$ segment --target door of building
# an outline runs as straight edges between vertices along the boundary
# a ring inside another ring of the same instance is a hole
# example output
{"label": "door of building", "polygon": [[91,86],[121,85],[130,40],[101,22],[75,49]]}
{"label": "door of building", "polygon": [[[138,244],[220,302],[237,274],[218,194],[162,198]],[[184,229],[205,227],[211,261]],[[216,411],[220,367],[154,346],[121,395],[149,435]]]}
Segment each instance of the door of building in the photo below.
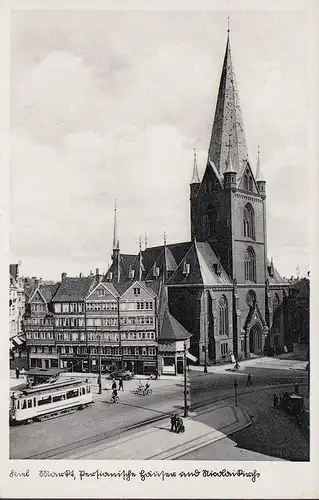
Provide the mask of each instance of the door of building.
{"label": "door of building", "polygon": [[262,331],[261,326],[257,323],[251,328],[249,336],[249,343],[250,353],[255,354],[260,354],[262,350]]}

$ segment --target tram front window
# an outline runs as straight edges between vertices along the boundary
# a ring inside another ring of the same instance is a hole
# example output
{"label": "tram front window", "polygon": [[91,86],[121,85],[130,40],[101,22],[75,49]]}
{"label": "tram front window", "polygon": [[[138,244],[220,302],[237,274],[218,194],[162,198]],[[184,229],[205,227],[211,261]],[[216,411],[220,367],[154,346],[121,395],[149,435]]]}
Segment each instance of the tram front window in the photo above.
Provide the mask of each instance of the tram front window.
{"label": "tram front window", "polygon": [[26,409],[27,408],[27,404],[26,400],[23,400],[22,407],[22,409]]}

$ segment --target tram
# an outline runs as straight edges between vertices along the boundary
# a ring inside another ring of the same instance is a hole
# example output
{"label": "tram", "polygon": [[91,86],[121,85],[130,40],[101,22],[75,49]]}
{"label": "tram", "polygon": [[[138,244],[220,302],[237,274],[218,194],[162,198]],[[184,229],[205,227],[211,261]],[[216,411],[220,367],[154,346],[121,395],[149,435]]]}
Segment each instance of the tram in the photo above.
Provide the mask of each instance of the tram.
{"label": "tram", "polygon": [[11,425],[23,423],[28,423],[32,421],[40,421],[49,418],[53,418],[68,413],[77,409],[82,409],[93,402],[90,383],[74,379],[65,379],[65,380],[29,387],[20,386],[13,388],[10,394],[10,404],[9,417]]}

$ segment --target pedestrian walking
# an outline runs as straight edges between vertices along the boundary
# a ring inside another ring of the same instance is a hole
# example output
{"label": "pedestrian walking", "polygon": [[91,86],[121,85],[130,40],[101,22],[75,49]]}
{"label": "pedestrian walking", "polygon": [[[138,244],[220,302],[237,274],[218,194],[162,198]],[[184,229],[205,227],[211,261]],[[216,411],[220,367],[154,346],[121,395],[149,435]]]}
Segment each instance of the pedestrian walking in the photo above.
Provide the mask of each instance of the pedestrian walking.
{"label": "pedestrian walking", "polygon": [[119,390],[125,391],[124,390],[123,383],[123,379],[120,379],[119,382]]}
{"label": "pedestrian walking", "polygon": [[295,387],[295,394],[299,395],[299,384],[296,384]]}
{"label": "pedestrian walking", "polygon": [[117,389],[117,385],[115,379],[113,379],[112,385],[112,389],[113,391]]}
{"label": "pedestrian walking", "polygon": [[278,409],[278,398],[277,394],[274,394],[273,397],[273,407],[274,409]]}
{"label": "pedestrian walking", "polygon": [[174,414],[172,414],[170,418],[171,422],[171,432],[175,432],[176,420],[176,415]]}
{"label": "pedestrian walking", "polygon": [[253,385],[252,384],[251,374],[248,374],[247,381],[247,386],[249,385]]}
{"label": "pedestrian walking", "polygon": [[20,371],[18,367],[17,366],[15,371],[16,375],[16,379],[19,379],[20,373]]}

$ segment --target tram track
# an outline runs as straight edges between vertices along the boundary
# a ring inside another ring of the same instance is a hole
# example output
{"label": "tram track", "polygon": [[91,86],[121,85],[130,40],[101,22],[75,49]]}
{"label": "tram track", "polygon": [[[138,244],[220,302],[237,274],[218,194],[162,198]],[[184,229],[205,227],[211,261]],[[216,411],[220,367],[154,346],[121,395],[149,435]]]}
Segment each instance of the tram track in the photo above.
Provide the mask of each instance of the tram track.
{"label": "tram track", "polygon": [[[157,416],[141,421],[129,426],[124,426],[97,434],[71,443],[38,453],[23,457],[19,459],[39,460],[48,459],[66,459],[69,453],[94,444],[116,438],[124,434],[128,434],[140,428],[162,420],[169,417],[172,411],[181,410],[183,406],[173,406],[169,412],[163,412],[151,408],[143,407],[147,410],[159,413]],[[215,397],[195,402],[191,406],[191,412],[201,408],[233,398],[233,392],[229,388],[226,392]],[[279,389],[289,388],[293,384],[289,383],[283,383],[243,388],[237,392],[238,397],[250,393],[255,393],[274,388]],[[117,403],[121,405],[143,408],[141,406],[129,403]],[[306,386],[308,383],[299,382],[299,386]]]}

